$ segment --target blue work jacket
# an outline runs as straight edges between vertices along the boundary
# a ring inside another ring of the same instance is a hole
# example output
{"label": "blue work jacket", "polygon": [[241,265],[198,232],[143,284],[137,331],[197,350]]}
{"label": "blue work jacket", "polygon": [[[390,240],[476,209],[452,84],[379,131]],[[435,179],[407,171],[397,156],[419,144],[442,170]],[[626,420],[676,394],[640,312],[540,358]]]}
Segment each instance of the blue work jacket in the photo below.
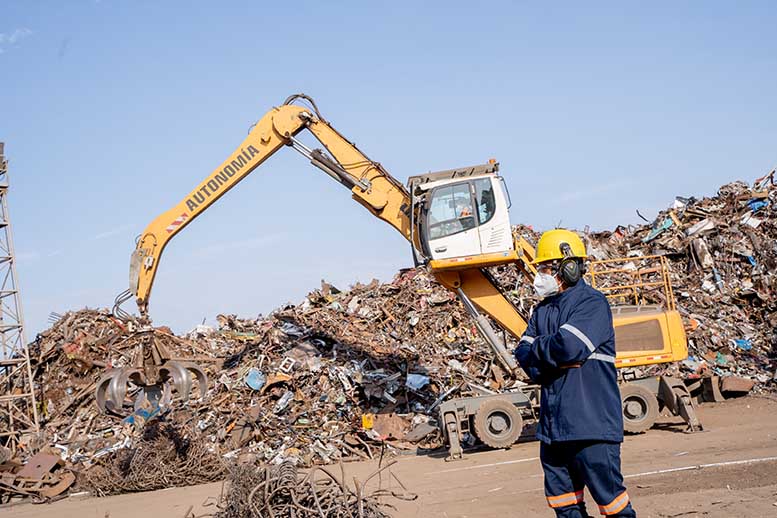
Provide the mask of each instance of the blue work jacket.
{"label": "blue work jacket", "polygon": [[546,443],[577,440],[597,440],[623,442],[623,421],[621,401],[615,366],[615,345],[611,311],[606,296],[582,281],[558,294],[544,299],[535,307],[526,330],[513,354],[532,381],[541,385],[540,419],[537,431],[537,438]]}

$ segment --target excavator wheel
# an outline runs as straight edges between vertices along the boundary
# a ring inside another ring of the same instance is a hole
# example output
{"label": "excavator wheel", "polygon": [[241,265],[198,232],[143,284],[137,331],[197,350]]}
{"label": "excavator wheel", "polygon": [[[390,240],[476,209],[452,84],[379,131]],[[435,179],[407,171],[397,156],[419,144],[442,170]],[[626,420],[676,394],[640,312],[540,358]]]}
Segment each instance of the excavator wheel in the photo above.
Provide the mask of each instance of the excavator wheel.
{"label": "excavator wheel", "polygon": [[659,404],[655,395],[646,388],[640,385],[632,383],[627,383],[620,386],[624,426],[624,430],[629,433],[636,434],[643,433],[652,427],[656,420],[659,414]]}
{"label": "excavator wheel", "polygon": [[518,438],[522,430],[522,418],[518,409],[508,400],[501,398],[492,398],[483,402],[478,409],[474,418],[474,430],[477,437],[485,444],[493,448],[509,448]]}

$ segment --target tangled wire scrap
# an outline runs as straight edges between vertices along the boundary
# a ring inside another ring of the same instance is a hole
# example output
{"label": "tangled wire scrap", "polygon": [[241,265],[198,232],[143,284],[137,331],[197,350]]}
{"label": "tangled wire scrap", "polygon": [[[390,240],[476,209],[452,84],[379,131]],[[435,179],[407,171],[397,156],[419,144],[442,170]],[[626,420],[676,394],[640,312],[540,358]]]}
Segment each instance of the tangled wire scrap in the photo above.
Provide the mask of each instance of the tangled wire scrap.
{"label": "tangled wire scrap", "polygon": [[[219,510],[215,514],[195,515],[189,510],[184,518],[278,518],[282,517],[305,518],[387,518],[391,516],[385,509],[394,507],[380,500],[385,497],[392,497],[404,500],[415,500],[417,495],[410,493],[396,476],[387,469],[397,462],[393,461],[377,469],[362,482],[354,478],[354,488],[349,487],[345,480],[344,466],[340,464],[341,473],[339,477],[324,467],[315,467],[304,475],[298,473],[293,463],[285,462],[275,467],[235,466],[230,473],[228,494],[222,493],[216,506]],[[383,488],[383,476],[387,473],[390,480],[396,481],[401,492]],[[378,476],[378,488],[368,492],[367,487]]]}
{"label": "tangled wire scrap", "polygon": [[82,485],[99,496],[160,489],[193,485],[220,480],[224,473],[224,466],[219,456],[208,450],[207,443],[199,437],[186,433],[170,424],[155,422],[146,427],[143,436],[134,447],[120,450],[110,455],[98,465],[82,474]]}

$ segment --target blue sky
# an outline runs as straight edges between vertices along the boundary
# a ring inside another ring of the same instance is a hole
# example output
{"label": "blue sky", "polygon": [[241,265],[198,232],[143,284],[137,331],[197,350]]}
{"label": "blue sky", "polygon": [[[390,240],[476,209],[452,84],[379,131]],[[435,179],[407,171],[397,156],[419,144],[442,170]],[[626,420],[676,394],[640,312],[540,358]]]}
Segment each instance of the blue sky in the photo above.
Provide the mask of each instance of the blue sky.
{"label": "blue sky", "polygon": [[[651,218],[677,195],[709,195],[729,180],[758,178],[777,163],[777,8],[773,2],[554,3],[552,8],[530,2],[151,2],[109,1],[32,2],[0,0],[0,140],[5,141],[13,187],[9,198],[28,339],[46,327],[50,311],[109,306],[124,287],[134,239],[153,218],[175,204],[242,142],[250,125],[293,92],[312,95],[333,125],[403,182],[412,174],[499,159],[513,197],[512,219],[542,229],[562,225],[600,229],[637,221],[635,209]],[[323,278],[342,286],[376,277],[384,280],[412,262],[407,244],[396,232],[371,217],[337,184],[290,151],[282,150],[173,240],[164,255],[150,303],[153,320],[181,332],[224,311],[254,317],[288,301],[297,302]]]}

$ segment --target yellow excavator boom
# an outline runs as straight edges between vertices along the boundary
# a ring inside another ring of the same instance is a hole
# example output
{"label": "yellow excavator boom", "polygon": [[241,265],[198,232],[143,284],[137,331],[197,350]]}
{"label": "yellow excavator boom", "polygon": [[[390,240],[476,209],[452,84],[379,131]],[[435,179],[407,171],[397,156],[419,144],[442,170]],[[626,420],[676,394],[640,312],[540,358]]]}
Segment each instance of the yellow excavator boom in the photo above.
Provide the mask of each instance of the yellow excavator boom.
{"label": "yellow excavator boom", "polygon": [[[235,151],[174,207],[154,219],[139,237],[131,259],[130,274],[130,294],[134,297],[142,315],[147,316],[150,294],[162,254],[169,241],[222,196],[282,147],[290,146],[304,155],[316,166],[350,189],[353,198],[378,218],[386,222],[411,242],[410,196],[407,190],[378,163],[370,159],[337,131],[323,118],[310,98],[300,94],[289,98],[282,106],[273,108],[262,117]],[[520,337],[526,327],[526,322],[514,307],[484,275],[478,268],[455,272],[442,272],[435,275],[442,284],[455,291],[461,289],[472,302],[516,337]],[[306,129],[321,143],[332,158],[318,150],[310,150],[294,137]],[[310,101],[312,108],[290,104],[298,99]]]}
{"label": "yellow excavator boom", "polygon": [[[139,237],[131,262],[130,288],[143,315],[147,312],[151,290],[162,253],[168,242],[192,221],[277,151],[285,146],[295,146],[313,162],[352,190],[352,196],[375,216],[387,222],[408,239],[410,235],[409,219],[402,211],[409,198],[405,188],[383,170],[379,164],[370,160],[326,122],[306,108],[288,103],[272,109],[261,118],[238,148],[207,177],[174,207],[154,219]],[[304,148],[294,137],[307,127],[336,159],[338,163],[332,163],[324,154]]]}

